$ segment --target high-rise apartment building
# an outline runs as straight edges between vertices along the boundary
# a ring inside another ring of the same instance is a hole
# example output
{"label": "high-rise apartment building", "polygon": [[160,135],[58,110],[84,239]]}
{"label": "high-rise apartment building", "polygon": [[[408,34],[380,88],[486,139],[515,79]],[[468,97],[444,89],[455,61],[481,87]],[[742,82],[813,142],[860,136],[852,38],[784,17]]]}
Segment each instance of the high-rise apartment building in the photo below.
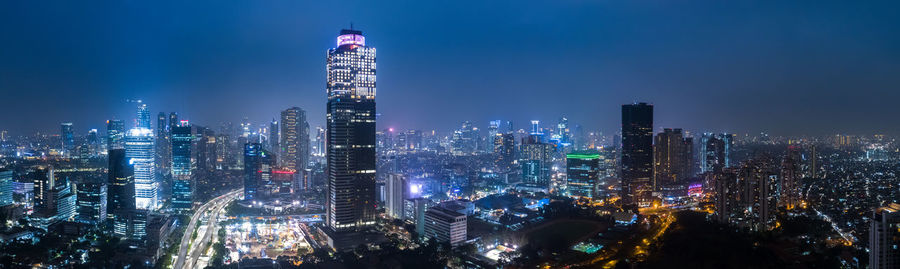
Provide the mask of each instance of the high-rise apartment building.
{"label": "high-rise apartment building", "polygon": [[692,176],[693,157],[693,139],[684,137],[683,129],[677,129],[665,128],[662,132],[657,134],[655,138],[654,151],[654,186],[659,187],[681,183]]}
{"label": "high-rise apartment building", "polygon": [[870,223],[869,240],[869,268],[874,269],[879,269],[896,268],[900,267],[900,204],[892,203],[888,205],[874,210]]}
{"label": "high-rise apartment building", "polygon": [[296,174],[301,174],[307,167],[309,159],[309,142],[310,144],[306,113],[303,109],[296,107],[292,107],[281,112],[280,141],[281,150],[280,151],[281,156],[279,158],[281,166],[291,169],[297,172]]}
{"label": "high-rise apartment building", "polygon": [[387,213],[391,218],[398,219],[402,218],[404,209],[403,202],[405,199],[409,199],[409,186],[407,177],[402,174],[393,173],[388,175],[385,186],[385,206]]}

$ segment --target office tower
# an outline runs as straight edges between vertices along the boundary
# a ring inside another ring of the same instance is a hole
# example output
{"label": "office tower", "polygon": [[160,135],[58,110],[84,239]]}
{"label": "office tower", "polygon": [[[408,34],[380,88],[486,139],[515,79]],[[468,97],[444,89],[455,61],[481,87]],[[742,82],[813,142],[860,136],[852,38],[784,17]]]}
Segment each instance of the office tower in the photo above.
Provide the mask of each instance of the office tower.
{"label": "office tower", "polygon": [[404,134],[405,140],[402,145],[403,149],[410,152],[414,152],[418,150],[422,147],[422,132],[418,130],[407,130]]}
{"label": "office tower", "polygon": [[114,235],[121,238],[130,237],[132,233],[129,218],[136,208],[135,187],[133,166],[129,163],[125,149],[111,149],[108,153],[109,163],[108,180],[107,211],[108,219],[112,219]]}
{"label": "office tower", "polygon": [[596,195],[598,185],[600,178],[600,155],[596,153],[577,152],[575,153],[567,154],[566,166],[567,178],[566,186],[568,194],[571,197],[592,199]]}
{"label": "office tower", "polygon": [[118,149],[124,149],[124,137],[125,133],[124,124],[121,120],[107,120],[107,150]]}
{"label": "office tower", "polygon": [[157,170],[161,175],[168,175],[171,168],[171,145],[170,128],[174,127],[174,125],[169,125],[166,113],[160,112],[157,117],[156,136],[156,160]]}
{"label": "office tower", "polygon": [[722,169],[731,166],[731,150],[734,144],[734,136],[731,134],[723,133],[719,134],[709,133],[704,133],[701,138],[700,150],[699,154],[701,173],[722,171]]}
{"label": "office tower", "polygon": [[425,214],[426,210],[433,205],[430,199],[418,197],[418,198],[405,199],[403,203],[404,208],[403,219],[409,223],[416,225],[416,233],[420,236],[424,236]]}
{"label": "office tower", "polygon": [[139,103],[137,112],[136,123],[135,128],[142,128],[151,129],[151,118],[149,109],[147,104],[142,103],[139,99],[138,103]]}
{"label": "office tower", "polygon": [[691,177],[692,157],[693,145],[692,138],[685,138],[681,129],[664,128],[663,132],[656,134],[654,149],[654,186],[659,187],[682,183],[687,179]]}
{"label": "office tower", "polygon": [[260,198],[258,195],[260,187],[265,186],[271,177],[272,170],[275,164],[274,161],[275,159],[269,151],[265,150],[260,143],[247,143],[244,148],[244,182],[244,200],[254,200]]}
{"label": "office tower", "polygon": [[297,107],[292,107],[281,112],[280,141],[282,147],[281,152],[280,162],[283,167],[289,168],[301,174],[306,167],[309,159],[309,140],[308,125],[305,111]]}
{"label": "office tower", "polygon": [[61,148],[65,156],[69,156],[74,155],[75,141],[74,142],[73,124],[70,122],[66,123],[61,123],[61,133],[60,137],[61,141]]}
{"label": "office tower", "polygon": [[8,139],[8,132],[7,130],[3,130],[1,131],[0,132],[0,142],[6,142]]}
{"label": "office tower", "polygon": [[523,173],[523,182],[525,186],[545,190],[549,190],[550,186],[550,169],[552,165],[552,154],[556,147],[552,144],[542,142],[540,133],[534,133],[523,139],[520,149],[520,162]]}
{"label": "office tower", "polygon": [[100,136],[97,129],[89,129],[86,139],[86,143],[88,146],[88,150],[91,156],[96,156],[100,155],[100,152],[102,148],[102,144]]}
{"label": "office tower", "polygon": [[[218,140],[217,142],[218,137],[212,129],[200,126],[192,125],[194,132],[192,153],[195,164],[193,167],[194,171],[192,174],[195,182],[199,183],[198,180],[202,179],[206,180],[217,168],[218,148],[217,149]],[[195,191],[206,184],[197,184],[193,188]]]}
{"label": "office tower", "polygon": [[192,129],[190,125],[187,121],[181,121],[178,126],[172,127],[172,162],[171,167],[173,184],[172,195],[172,208],[180,210],[191,210],[193,193],[192,186],[192,159],[191,150],[193,139]]}
{"label": "office tower", "polygon": [[540,127],[540,121],[536,120],[532,120],[531,123],[531,129],[529,133],[531,135],[538,135],[542,136],[543,134],[543,133]]}
{"label": "office tower", "polygon": [[488,133],[488,138],[491,139],[490,144],[494,146],[493,140],[498,136],[496,135],[500,133],[500,126],[503,122],[500,120],[493,120],[489,122]]}
{"label": "office tower", "polygon": [[133,166],[134,174],[136,207],[139,209],[152,210],[157,209],[159,201],[159,183],[156,179],[154,160],[155,160],[155,150],[153,133],[150,129],[144,128],[133,128],[128,131],[125,140],[126,157]]}
{"label": "office tower", "polygon": [[889,205],[875,209],[872,216],[869,235],[869,269],[879,269],[896,268],[900,267],[900,204],[892,203]]}
{"label": "office tower", "polygon": [[511,168],[515,160],[515,139],[513,133],[497,133],[493,139],[494,147],[493,151],[496,156],[496,160],[495,163],[498,168],[505,171]]}
{"label": "office tower", "polygon": [[645,103],[627,104],[622,106],[622,155],[621,159],[622,165],[622,200],[625,205],[636,204],[641,207],[649,205],[651,193],[654,187],[652,183],[653,171],[653,105]]}
{"label": "office tower", "polygon": [[329,49],[327,59],[327,149],[328,189],[326,199],[326,226],[335,231],[345,231],[360,230],[375,224],[375,171],[376,167],[375,144],[376,112],[375,108],[376,82],[376,74],[375,70],[376,54],[375,48],[367,47],[361,31],[351,30],[342,30],[337,40],[337,48]]}
{"label": "office tower", "polygon": [[13,171],[6,169],[0,169],[0,207],[1,207],[13,204],[13,183],[14,185],[13,176]]}
{"label": "office tower", "polygon": [[45,227],[55,222],[71,220],[75,215],[76,211],[76,198],[71,185],[68,179],[64,177],[57,177],[52,167],[35,167],[29,176],[33,181],[35,188],[35,216],[40,219],[39,225]]}
{"label": "office tower", "polygon": [[268,139],[269,145],[268,149],[277,155],[281,155],[280,151],[280,137],[279,124],[277,120],[273,118],[269,126],[269,135]]}
{"label": "office tower", "polygon": [[77,195],[76,196],[77,206],[76,213],[76,220],[82,223],[98,225],[106,221],[107,217],[108,191],[108,187],[104,178],[88,177],[83,177],[76,184]]}
{"label": "office tower", "polygon": [[453,247],[461,245],[466,241],[467,233],[467,215],[441,207],[435,206],[426,210],[424,228],[424,236],[427,238],[432,238],[439,242],[447,242]]}
{"label": "office tower", "polygon": [[403,217],[404,206],[403,205],[403,200],[410,198],[409,186],[407,177],[405,175],[393,173],[388,175],[386,182],[385,189],[386,189],[385,206],[388,215],[392,218],[399,219]]}
{"label": "office tower", "polygon": [[463,156],[475,154],[478,148],[478,137],[477,130],[472,123],[468,121],[464,121],[460,129],[454,131],[451,142],[451,154],[455,156]]}

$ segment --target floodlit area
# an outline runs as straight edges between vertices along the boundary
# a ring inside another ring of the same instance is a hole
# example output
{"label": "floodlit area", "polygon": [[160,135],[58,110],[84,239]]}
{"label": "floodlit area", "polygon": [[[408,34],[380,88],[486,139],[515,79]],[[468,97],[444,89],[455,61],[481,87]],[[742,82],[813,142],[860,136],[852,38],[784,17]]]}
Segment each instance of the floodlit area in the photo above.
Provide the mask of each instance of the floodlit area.
{"label": "floodlit area", "polygon": [[296,220],[280,220],[261,222],[245,221],[225,226],[226,232],[226,236],[225,245],[228,252],[226,256],[226,264],[238,261],[243,258],[276,258],[280,256],[296,256],[312,251],[311,247],[305,239],[305,235],[300,228],[300,221]]}
{"label": "floodlit area", "polygon": [[489,246],[486,250],[482,255],[487,258],[494,262],[498,261],[501,257],[501,253],[510,253],[515,252],[516,249],[515,246],[507,244],[499,244],[496,246]]}

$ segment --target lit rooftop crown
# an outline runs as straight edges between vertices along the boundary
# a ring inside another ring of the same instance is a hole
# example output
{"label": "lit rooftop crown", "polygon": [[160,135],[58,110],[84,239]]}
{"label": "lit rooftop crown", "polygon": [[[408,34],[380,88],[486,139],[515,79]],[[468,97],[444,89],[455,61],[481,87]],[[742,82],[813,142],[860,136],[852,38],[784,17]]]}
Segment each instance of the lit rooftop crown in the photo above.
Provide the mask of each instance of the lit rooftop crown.
{"label": "lit rooftop crown", "polygon": [[338,47],[345,45],[352,45],[365,46],[365,38],[362,34],[362,32],[357,30],[347,29],[342,29],[340,34],[337,38],[337,43]]}

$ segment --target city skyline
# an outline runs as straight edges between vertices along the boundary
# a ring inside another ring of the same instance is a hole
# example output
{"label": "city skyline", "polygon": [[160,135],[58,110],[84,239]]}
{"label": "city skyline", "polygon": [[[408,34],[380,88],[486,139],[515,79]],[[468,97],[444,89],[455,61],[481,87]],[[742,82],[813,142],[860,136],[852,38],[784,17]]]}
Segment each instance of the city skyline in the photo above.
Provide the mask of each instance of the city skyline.
{"label": "city skyline", "polygon": [[0,3],[0,23],[19,20],[27,30],[0,28],[0,160],[0,267],[99,268],[695,268],[896,268],[900,255],[900,130],[891,124],[899,111],[893,66],[900,62],[900,41],[890,27],[900,24],[884,5],[819,1],[816,5],[775,2],[568,2],[411,3],[394,9],[392,3],[221,3],[200,1],[184,3],[98,3],[48,5],[31,11],[28,4]]}
{"label": "city skyline", "polygon": [[[0,130],[8,130],[11,135],[28,135],[36,132],[53,133],[62,122],[73,122],[76,135],[102,126],[110,118],[125,120],[129,129],[133,106],[125,99],[143,99],[153,111],[177,111],[194,122],[213,127],[224,121],[236,122],[246,115],[253,122],[266,122],[285,108],[299,106],[309,113],[310,126],[325,126],[324,107],[314,101],[324,97],[324,72],[320,63],[333,38],[327,29],[350,26],[365,29],[389,61],[382,66],[379,130],[392,127],[397,129],[446,130],[467,119],[483,129],[491,119],[511,120],[520,128],[533,119],[549,122],[564,116],[590,130],[616,131],[618,105],[642,101],[657,105],[656,126],[715,132],[797,135],[898,133],[900,127],[881,124],[900,111],[889,103],[900,95],[894,89],[898,79],[892,73],[899,56],[893,52],[900,44],[890,32],[900,23],[888,11],[897,3],[871,2],[859,5],[830,2],[811,7],[769,1],[734,5],[707,2],[683,3],[564,3],[556,5],[534,3],[519,5],[457,3],[437,4],[417,3],[408,9],[456,11],[471,18],[456,23],[450,15],[422,16],[378,4],[357,3],[361,8],[338,13],[331,3],[269,5],[239,4],[210,7],[209,3],[144,5],[139,3],[121,3],[97,7],[60,5],[46,10],[22,3],[6,3],[1,23],[20,27],[0,28],[7,49],[0,53],[0,90],[15,94],[0,101]],[[34,111],[36,98],[46,98],[45,107],[28,119],[15,116],[14,111]],[[246,92],[282,98],[261,98],[262,106],[245,104]],[[164,15],[187,21],[181,23],[153,24]],[[220,13],[241,8],[251,9],[246,15],[230,17]],[[109,30],[100,30],[107,20],[117,20],[119,25]],[[712,25],[691,17],[716,19],[718,25]],[[307,22],[331,27],[297,28]],[[53,35],[58,29],[83,35]],[[323,11],[305,19],[303,10]],[[207,7],[219,12],[195,14]],[[384,21],[377,18],[398,16],[397,20]],[[444,101],[427,106],[429,99]],[[498,49],[504,41],[515,44]],[[561,102],[546,102],[547,98],[558,98]],[[178,6],[178,12],[164,13]],[[683,15],[665,8],[677,8]]]}

